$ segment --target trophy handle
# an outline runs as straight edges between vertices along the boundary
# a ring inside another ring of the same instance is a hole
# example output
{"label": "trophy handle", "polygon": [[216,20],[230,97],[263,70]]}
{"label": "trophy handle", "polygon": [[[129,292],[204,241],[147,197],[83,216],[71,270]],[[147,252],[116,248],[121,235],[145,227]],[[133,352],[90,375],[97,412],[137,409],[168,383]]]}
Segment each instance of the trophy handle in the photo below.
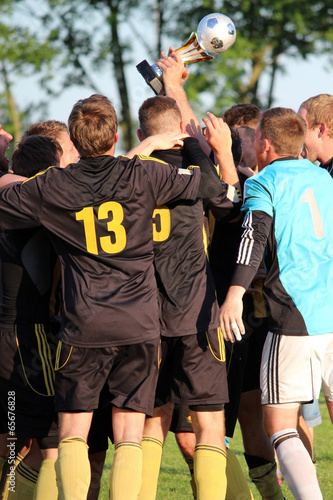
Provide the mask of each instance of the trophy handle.
{"label": "trophy handle", "polygon": [[[176,49],[185,65],[195,63],[201,61],[213,59],[200,45],[195,32],[193,32],[188,40],[178,49]],[[163,71],[154,63],[151,67],[146,60],[142,60],[136,67],[147,83],[152,89],[156,95],[165,95],[165,91],[163,83]]]}
{"label": "trophy handle", "polygon": [[200,45],[197,38],[197,35],[194,31],[189,38],[180,48],[175,50],[175,52],[178,52],[184,64],[185,65],[195,63],[201,61],[213,59],[215,58],[207,53]]}
{"label": "trophy handle", "polygon": [[142,75],[146,82],[152,89],[156,95],[165,95],[165,90],[163,85],[162,70],[155,64],[151,67],[146,60],[142,60],[136,67],[140,74]]}

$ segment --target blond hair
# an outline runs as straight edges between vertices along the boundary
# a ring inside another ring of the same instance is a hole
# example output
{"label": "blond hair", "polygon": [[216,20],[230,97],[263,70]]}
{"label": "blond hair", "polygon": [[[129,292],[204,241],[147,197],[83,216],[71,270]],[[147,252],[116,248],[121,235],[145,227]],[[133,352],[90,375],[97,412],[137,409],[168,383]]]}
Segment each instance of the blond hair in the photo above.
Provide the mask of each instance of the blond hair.
{"label": "blond hair", "polygon": [[308,99],[301,104],[300,108],[304,108],[307,112],[306,118],[308,123],[308,127],[312,129],[316,127],[322,123],[325,123],[327,127],[327,133],[329,137],[333,139],[333,95],[327,94],[319,94]]}

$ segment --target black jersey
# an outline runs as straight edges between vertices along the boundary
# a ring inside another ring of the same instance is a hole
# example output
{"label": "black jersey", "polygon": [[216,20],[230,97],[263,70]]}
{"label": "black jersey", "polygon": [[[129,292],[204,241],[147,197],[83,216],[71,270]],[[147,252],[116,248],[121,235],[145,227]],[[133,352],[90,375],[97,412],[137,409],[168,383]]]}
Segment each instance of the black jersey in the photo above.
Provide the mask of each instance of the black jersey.
{"label": "black jersey", "polygon": [[32,324],[49,322],[49,305],[52,286],[53,272],[56,261],[56,255],[49,239],[42,228],[35,228],[16,231],[7,231],[0,233],[1,282],[3,291],[2,309],[0,320],[1,324]]}
{"label": "black jersey", "polygon": [[220,306],[224,302],[235,268],[239,245],[243,231],[242,224],[243,216],[241,220],[231,223],[226,223],[223,221],[215,221],[215,225],[209,253],[210,262],[214,276],[218,299]]}
{"label": "black jersey", "polygon": [[333,158],[331,158],[328,162],[324,164],[320,164],[320,167],[323,168],[328,171],[328,172],[333,178]]}
{"label": "black jersey", "polygon": [[159,335],[159,320],[156,285],[153,263],[152,214],[155,207],[175,199],[195,199],[200,181],[200,171],[197,167],[191,172],[181,173],[174,167],[150,160],[143,161],[137,155],[131,160],[125,157],[100,156],[102,157],[82,159],[76,164],[70,165],[64,169],[53,167],[25,182],[2,191],[0,195],[1,225],[2,229],[23,228],[43,225],[49,232],[61,263],[63,288],[63,313],[60,337],[67,344],[85,347],[97,347],[132,344],[155,338]]}
{"label": "black jersey", "polygon": [[[217,303],[213,276],[207,260],[204,227],[204,209],[202,200],[198,199],[194,201],[186,201],[168,204],[155,209],[153,217],[155,265],[159,294],[161,317],[161,334],[170,337],[193,334],[217,327],[219,323],[219,309]],[[191,163],[185,152],[180,149],[172,149],[167,151],[154,151],[151,155],[184,168]],[[225,213],[236,210],[234,204],[227,196],[229,185],[222,183],[223,191],[220,197],[221,206],[224,205]]]}
{"label": "black jersey", "polygon": [[[213,215],[213,228],[209,253],[210,263],[214,276],[217,293],[218,301],[220,305],[224,302],[234,271],[236,263],[239,245],[243,231],[242,224],[243,216],[239,217],[235,222],[229,222],[230,219],[220,219],[216,211],[216,207],[210,201],[208,206]],[[242,192],[246,178],[238,171],[238,175]]]}

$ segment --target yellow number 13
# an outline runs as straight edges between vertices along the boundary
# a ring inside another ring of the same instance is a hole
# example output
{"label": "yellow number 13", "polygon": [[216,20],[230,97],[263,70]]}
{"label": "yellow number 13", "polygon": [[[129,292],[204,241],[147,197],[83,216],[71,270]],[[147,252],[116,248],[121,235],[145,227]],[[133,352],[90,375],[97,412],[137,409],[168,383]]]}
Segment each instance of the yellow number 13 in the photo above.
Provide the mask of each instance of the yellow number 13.
{"label": "yellow number 13", "polygon": [[[98,219],[101,220],[110,219],[110,215],[112,215],[112,219],[107,222],[107,230],[112,234],[109,236],[103,236],[99,238],[100,246],[104,252],[112,254],[121,252],[126,247],[126,232],[124,227],[122,224],[124,215],[122,206],[118,202],[109,201],[99,206],[98,213]],[[98,245],[96,232],[94,212],[93,207],[86,207],[76,214],[76,220],[82,220],[84,224],[84,228],[85,234],[87,251],[98,256]]]}

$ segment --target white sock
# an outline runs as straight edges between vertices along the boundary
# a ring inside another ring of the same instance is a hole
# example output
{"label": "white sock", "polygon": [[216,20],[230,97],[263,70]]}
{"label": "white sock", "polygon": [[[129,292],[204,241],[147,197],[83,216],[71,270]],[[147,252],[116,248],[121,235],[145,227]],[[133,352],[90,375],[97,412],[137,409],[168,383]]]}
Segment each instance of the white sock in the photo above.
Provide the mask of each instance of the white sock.
{"label": "white sock", "polygon": [[297,432],[296,429],[285,429],[272,435],[271,440],[273,446],[275,447],[282,474],[286,482],[292,493],[297,500],[322,500],[322,496],[315,471],[312,461]]}

